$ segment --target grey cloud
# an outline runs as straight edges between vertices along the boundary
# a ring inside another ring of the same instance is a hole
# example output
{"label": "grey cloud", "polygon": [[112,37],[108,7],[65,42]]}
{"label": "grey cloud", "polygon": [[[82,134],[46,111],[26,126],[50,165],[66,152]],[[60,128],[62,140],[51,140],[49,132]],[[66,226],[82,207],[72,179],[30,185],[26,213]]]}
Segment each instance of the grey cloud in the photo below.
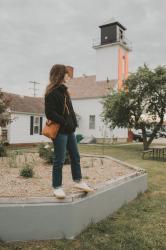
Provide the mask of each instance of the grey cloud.
{"label": "grey cloud", "polygon": [[32,86],[27,81],[34,80],[41,82],[40,91],[40,96],[48,80],[48,74],[52,64],[57,63],[72,64],[75,69],[75,75],[80,77],[83,73],[90,74],[95,74],[95,52],[92,47],[92,39],[99,35],[100,30],[97,26],[113,16],[127,27],[127,36],[132,42],[133,46],[133,50],[130,55],[130,59],[129,63],[131,71],[135,70],[138,66],[146,62],[153,67],[159,64],[165,64],[165,52],[166,36],[164,30],[164,26],[166,22],[165,10],[166,8],[166,2],[162,0],[121,0],[117,1],[109,0],[66,0],[30,0],[26,1],[18,0],[0,0],[0,28],[1,32],[0,39],[0,62],[1,66],[0,71],[0,87],[7,91],[18,93],[33,94],[28,88]]}

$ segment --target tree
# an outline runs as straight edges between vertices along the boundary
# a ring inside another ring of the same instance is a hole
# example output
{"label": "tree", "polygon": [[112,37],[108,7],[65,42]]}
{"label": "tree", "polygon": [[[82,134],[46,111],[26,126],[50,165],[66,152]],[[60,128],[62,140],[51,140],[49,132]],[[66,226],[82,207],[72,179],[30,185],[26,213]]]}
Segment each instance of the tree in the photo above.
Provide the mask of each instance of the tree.
{"label": "tree", "polygon": [[[103,105],[103,111],[101,114],[103,121],[113,129],[116,127],[141,129],[143,137],[143,143],[144,149],[148,149],[149,146],[155,137],[157,132],[159,131],[164,121],[164,116],[166,113],[166,66],[157,66],[154,70],[150,70],[148,66],[145,63],[143,67],[140,66],[135,73],[131,73],[128,78],[124,82],[123,89],[118,92],[113,91],[103,98],[101,102]],[[151,137],[147,138],[146,130],[153,127]]]}
{"label": "tree", "polygon": [[9,110],[11,99],[5,97],[3,92],[2,91],[1,87],[0,89],[0,140],[1,138],[1,128],[6,126],[6,125],[12,121],[10,117],[10,108]]}

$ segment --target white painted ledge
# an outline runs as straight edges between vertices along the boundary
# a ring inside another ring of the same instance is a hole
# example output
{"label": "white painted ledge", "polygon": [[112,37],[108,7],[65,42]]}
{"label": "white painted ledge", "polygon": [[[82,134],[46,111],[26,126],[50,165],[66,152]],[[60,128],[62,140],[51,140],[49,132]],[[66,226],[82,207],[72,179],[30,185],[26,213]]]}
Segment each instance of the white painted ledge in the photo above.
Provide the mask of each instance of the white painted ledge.
{"label": "white painted ledge", "polygon": [[126,175],[113,180],[111,180],[96,186],[96,190],[87,194],[83,193],[74,197],[70,196],[62,200],[57,199],[53,197],[39,197],[19,198],[15,197],[9,198],[0,198],[0,240],[7,241],[43,240],[54,239],[61,239],[63,238],[72,239],[88,226],[92,222],[97,222],[103,219],[119,209],[122,205],[126,204],[136,198],[139,193],[144,193],[147,189],[147,174],[145,170],[123,162],[108,156],[94,155],[80,154],[85,156],[104,157],[109,158],[127,167],[132,168],[135,170],[132,174]]}

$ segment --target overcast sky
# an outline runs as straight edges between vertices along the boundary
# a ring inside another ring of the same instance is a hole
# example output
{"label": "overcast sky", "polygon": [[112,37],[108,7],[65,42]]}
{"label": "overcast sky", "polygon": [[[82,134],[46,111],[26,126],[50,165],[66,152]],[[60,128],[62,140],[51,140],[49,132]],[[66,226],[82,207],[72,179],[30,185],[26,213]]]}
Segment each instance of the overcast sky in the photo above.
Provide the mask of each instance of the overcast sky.
{"label": "overcast sky", "polygon": [[52,65],[57,63],[61,63],[74,66],[74,76],[82,76],[82,74],[95,75],[95,51],[92,47],[92,39],[100,36],[100,30],[99,25],[113,17],[127,27],[126,35],[132,43],[133,50],[130,54],[129,61],[129,71],[135,71],[137,67],[146,62],[150,67],[154,67],[160,64],[166,64],[166,34],[165,30],[166,20],[166,0],[60,0],[0,0],[0,86],[3,91],[33,96],[33,92],[32,88],[33,84],[28,81],[35,81],[42,83],[36,87],[40,90],[36,92],[38,97],[42,95],[48,80],[49,71]]}

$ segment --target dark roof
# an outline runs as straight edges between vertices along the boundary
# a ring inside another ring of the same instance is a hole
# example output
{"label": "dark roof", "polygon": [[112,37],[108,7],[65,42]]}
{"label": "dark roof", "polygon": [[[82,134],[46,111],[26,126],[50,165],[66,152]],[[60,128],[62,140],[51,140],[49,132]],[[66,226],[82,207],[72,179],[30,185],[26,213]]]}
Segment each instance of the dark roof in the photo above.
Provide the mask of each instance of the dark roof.
{"label": "dark roof", "polygon": [[22,95],[5,92],[3,92],[5,97],[9,98],[11,100],[10,105],[10,109],[13,111],[23,112],[32,113],[44,113],[44,99],[43,97],[39,97],[23,96]]}
{"label": "dark roof", "polygon": [[99,28],[106,26],[110,26],[116,24],[120,26],[123,30],[126,30],[127,28],[115,19],[113,18],[112,18],[108,20],[98,27],[101,27]]}

